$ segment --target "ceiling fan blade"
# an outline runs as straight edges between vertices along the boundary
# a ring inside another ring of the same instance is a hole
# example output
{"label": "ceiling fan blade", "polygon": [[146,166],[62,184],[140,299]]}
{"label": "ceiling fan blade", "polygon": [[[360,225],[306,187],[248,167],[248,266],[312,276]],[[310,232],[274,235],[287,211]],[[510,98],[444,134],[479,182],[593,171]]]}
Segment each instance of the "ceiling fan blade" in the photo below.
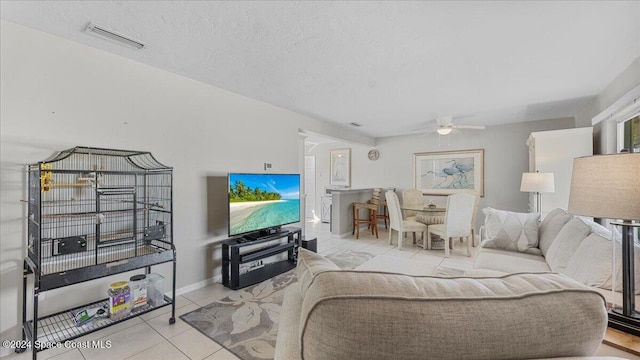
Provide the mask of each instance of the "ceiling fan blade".
{"label": "ceiling fan blade", "polygon": [[419,134],[420,136],[424,136],[432,134],[436,132],[437,130],[437,128],[429,128],[431,129],[427,129],[427,130],[420,133]]}
{"label": "ceiling fan blade", "polygon": [[451,127],[455,128],[462,129],[484,129],[487,127],[480,125],[454,125]]}
{"label": "ceiling fan blade", "polygon": [[453,116],[449,115],[447,116],[443,116],[436,118],[436,121],[439,126],[444,127],[448,127],[452,125],[453,123]]}

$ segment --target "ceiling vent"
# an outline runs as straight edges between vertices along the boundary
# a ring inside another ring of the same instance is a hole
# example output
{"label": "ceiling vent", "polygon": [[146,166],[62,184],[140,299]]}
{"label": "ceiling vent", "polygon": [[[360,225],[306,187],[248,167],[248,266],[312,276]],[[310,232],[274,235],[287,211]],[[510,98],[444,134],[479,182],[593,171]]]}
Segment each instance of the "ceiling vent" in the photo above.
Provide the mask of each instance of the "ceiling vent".
{"label": "ceiling vent", "polygon": [[140,41],[133,39],[101,26],[91,23],[90,22],[85,31],[87,33],[99,36],[106,39],[125,45],[138,49],[143,49],[146,45]]}
{"label": "ceiling vent", "polygon": [[363,125],[355,122],[350,122],[352,123],[348,123],[352,126],[356,127],[360,127]]}

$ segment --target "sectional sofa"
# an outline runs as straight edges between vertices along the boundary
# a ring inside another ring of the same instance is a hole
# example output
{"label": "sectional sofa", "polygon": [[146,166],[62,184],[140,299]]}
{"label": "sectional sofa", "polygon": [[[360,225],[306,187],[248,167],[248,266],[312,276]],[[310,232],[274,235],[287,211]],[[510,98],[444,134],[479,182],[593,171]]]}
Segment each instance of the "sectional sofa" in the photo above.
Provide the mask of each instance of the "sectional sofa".
{"label": "sectional sofa", "polygon": [[297,271],[298,281],[286,290],[277,337],[275,359],[521,359],[567,357],[587,357],[593,355],[601,343],[607,324],[605,300],[598,292],[564,275],[549,272],[537,273],[502,274],[498,276],[456,277],[419,276],[373,271],[341,270],[328,259],[300,248]]}
{"label": "sectional sofa", "polygon": [[[509,249],[508,244],[491,241],[492,233],[497,234],[500,229],[481,229],[480,234],[482,238],[473,266],[475,270],[467,271],[468,275],[496,275],[521,272],[554,272],[563,274],[583,284],[598,290],[610,301],[620,303],[620,294],[622,283],[621,261],[613,270],[613,246],[616,245],[617,258],[620,259],[620,234],[613,235],[611,231],[589,219],[573,216],[561,209],[554,209],[539,224],[535,221],[536,227],[532,236],[537,237],[537,245],[524,249],[524,245],[517,252],[515,244]],[[501,212],[493,209],[486,209],[485,227],[507,227],[505,217],[516,213]],[[500,220],[493,224],[489,216],[498,216]],[[636,257],[635,269],[640,269],[640,257]],[[640,289],[640,277],[636,275],[636,289]],[[640,247],[636,246],[635,252],[640,254]]]}

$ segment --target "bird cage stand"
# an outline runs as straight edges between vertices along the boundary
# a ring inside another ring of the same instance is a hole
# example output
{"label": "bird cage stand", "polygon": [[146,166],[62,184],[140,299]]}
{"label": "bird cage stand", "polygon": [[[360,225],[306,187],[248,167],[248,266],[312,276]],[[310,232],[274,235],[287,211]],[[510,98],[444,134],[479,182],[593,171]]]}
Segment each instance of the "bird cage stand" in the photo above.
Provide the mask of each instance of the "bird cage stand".
{"label": "bird cage stand", "polygon": [[[23,272],[22,345],[16,352],[22,352],[31,346],[35,360],[38,352],[162,307],[171,306],[170,324],[175,323],[176,251],[173,240],[173,169],[160,163],[149,152],[83,147],[76,147],[61,152],[49,159],[28,166],[27,246]],[[151,273],[151,266],[172,262],[172,297],[163,295],[160,301],[133,309],[130,315],[113,320],[108,317],[101,317],[80,326],[75,323],[73,314],[88,307],[103,307],[108,304],[108,298],[42,317],[38,308],[38,298],[43,292],[142,268],[146,274]],[[33,275],[33,288],[29,289],[27,279]]]}

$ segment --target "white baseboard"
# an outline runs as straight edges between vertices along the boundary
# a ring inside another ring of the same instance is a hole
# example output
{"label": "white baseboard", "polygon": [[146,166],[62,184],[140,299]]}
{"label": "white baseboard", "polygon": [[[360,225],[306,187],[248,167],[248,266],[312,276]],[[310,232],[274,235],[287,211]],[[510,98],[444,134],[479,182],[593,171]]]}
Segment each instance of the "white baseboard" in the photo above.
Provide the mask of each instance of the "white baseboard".
{"label": "white baseboard", "polygon": [[[212,278],[206,279],[202,281],[182,287],[178,289],[176,289],[176,296],[180,296],[187,293],[207,286],[216,283],[221,283],[221,275]],[[166,294],[171,296],[170,292]]]}

